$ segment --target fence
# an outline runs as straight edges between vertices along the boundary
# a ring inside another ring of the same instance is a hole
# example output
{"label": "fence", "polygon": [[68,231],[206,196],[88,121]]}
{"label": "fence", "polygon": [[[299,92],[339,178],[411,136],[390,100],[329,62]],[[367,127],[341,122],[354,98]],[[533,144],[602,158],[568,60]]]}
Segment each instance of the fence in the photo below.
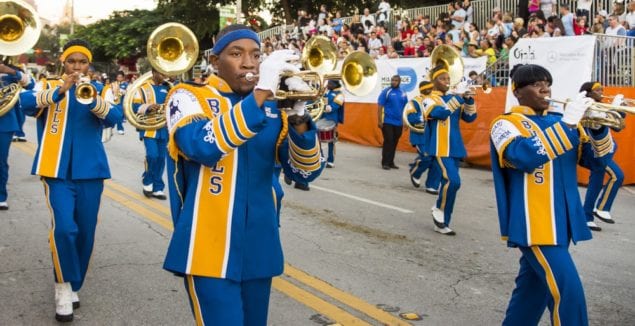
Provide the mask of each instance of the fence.
{"label": "fence", "polygon": [[598,81],[606,86],[635,86],[635,52],[634,48],[635,44],[635,37],[617,36],[598,34],[595,52],[595,68],[593,72],[593,79]]}

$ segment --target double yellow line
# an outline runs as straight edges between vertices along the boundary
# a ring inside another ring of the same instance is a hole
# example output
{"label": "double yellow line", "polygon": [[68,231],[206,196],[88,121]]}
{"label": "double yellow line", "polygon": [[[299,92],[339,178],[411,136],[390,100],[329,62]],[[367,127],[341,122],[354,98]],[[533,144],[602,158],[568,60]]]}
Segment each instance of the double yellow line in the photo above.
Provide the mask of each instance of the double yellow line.
{"label": "double yellow line", "polygon": [[[285,263],[284,275],[273,279],[273,288],[334,321],[341,325],[371,325],[367,320],[376,321],[384,325],[411,325],[403,320],[386,312],[355,296],[332,286],[328,283],[290,265]],[[173,227],[169,208],[109,179],[106,183],[103,194],[110,199],[126,207],[140,216],[157,224],[167,230],[172,231]],[[14,143],[15,148],[34,156],[36,149],[35,143]],[[306,289],[308,288],[339,303],[337,305],[328,301]],[[349,307],[356,311],[355,315],[347,311],[343,307]]]}

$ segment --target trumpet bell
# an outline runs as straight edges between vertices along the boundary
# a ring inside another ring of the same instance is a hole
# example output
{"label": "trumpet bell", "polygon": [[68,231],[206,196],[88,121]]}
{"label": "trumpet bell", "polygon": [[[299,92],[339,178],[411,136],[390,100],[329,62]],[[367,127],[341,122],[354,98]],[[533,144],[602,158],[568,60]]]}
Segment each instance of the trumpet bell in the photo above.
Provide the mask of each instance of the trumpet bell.
{"label": "trumpet bell", "polygon": [[158,71],[165,75],[177,75],[188,71],[195,63],[198,57],[199,48],[197,39],[191,30],[182,24],[176,23],[166,23],[155,29],[150,36],[147,43],[147,52],[149,63]]}
{"label": "trumpet bell", "polygon": [[37,42],[41,33],[42,25],[38,15],[31,5],[21,0],[0,0],[0,54],[6,56],[15,56],[23,53],[32,48]]}
{"label": "trumpet bell", "polygon": [[435,67],[440,64],[443,64],[447,69],[450,76],[450,85],[451,87],[455,86],[462,80],[463,76],[464,68],[464,64],[463,60],[458,52],[454,47],[447,45],[442,45],[435,47],[431,54],[431,68]]}
{"label": "trumpet bell", "polygon": [[345,88],[348,92],[356,96],[363,96],[369,94],[376,86],[378,78],[378,71],[373,59],[366,52],[357,51],[348,55],[343,61],[341,73],[341,78]]}
{"label": "trumpet bell", "polygon": [[87,105],[92,103],[96,96],[97,92],[95,87],[91,83],[87,82],[83,82],[78,84],[76,88],[75,95],[79,103]]}

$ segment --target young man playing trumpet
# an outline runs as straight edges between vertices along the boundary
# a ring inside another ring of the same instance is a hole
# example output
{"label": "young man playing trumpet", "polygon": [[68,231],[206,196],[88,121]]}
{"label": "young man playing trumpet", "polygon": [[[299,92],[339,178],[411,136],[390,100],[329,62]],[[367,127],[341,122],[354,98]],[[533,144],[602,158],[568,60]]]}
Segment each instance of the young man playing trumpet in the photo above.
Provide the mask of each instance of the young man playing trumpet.
{"label": "young man playing trumpet", "polygon": [[[22,114],[17,102],[10,108],[7,107],[4,115],[0,117],[0,210],[8,210],[9,206],[7,202],[8,196],[7,189],[7,185],[9,174],[8,156],[10,147],[15,133],[19,132],[21,128],[19,121],[19,115]],[[28,74],[13,66],[6,65],[0,61],[0,88],[8,87],[11,84],[18,84],[24,89],[32,89],[35,83],[32,77]],[[1,101],[3,107],[8,104],[3,102],[9,100],[8,96]]]}
{"label": "young man playing trumpet", "polygon": [[87,104],[79,103],[76,95],[77,85],[81,75],[85,75],[92,60],[92,53],[84,40],[72,40],[65,44],[60,59],[63,63],[64,73],[61,79],[47,80],[41,92],[29,91],[21,93],[20,99],[21,105],[27,115],[36,117],[37,123],[38,147],[33,164],[32,174],[41,176],[48,207],[52,216],[52,223],[49,235],[49,242],[53,260],[55,287],[56,317],[58,321],[67,322],[73,320],[73,310],[79,307],[78,292],[82,287],[92,253],[95,233],[104,179],[111,178],[106,155],[101,139],[104,125],[111,126],[122,120],[122,112],[96,96]]}
{"label": "young man playing trumpet", "polygon": [[[174,231],[168,249],[164,268],[183,277],[197,325],[266,325],[272,277],[283,272],[283,257],[278,228],[277,203],[274,178],[277,162],[281,165],[284,173],[295,181],[310,182],[322,172],[323,164],[315,127],[305,109],[305,102],[299,101],[281,109],[269,99],[278,88],[282,73],[299,71],[291,62],[299,59],[291,50],[274,51],[261,63],[260,40],[257,34],[244,25],[233,24],[218,32],[211,62],[218,74],[210,76],[206,85],[181,83],[172,89],[167,97],[168,158],[168,180]],[[289,77],[284,82],[291,91],[306,91],[308,86],[299,77]],[[257,81],[250,76],[260,74]]]}
{"label": "young man playing trumpet", "polygon": [[[165,200],[166,196],[163,191],[165,185],[162,178],[165,169],[167,149],[167,142],[168,136],[167,129],[165,126],[158,129],[140,130],[139,135],[144,144],[146,152],[145,163],[145,170],[142,177],[143,192],[146,197],[150,197]],[[165,81],[165,76],[155,69],[152,69],[152,78],[141,86],[137,94],[129,94],[135,97],[134,106],[135,113],[153,115],[157,113],[165,102],[166,97],[170,88]]]}
{"label": "young man playing trumpet", "polygon": [[[584,210],[588,227],[594,231],[601,231],[601,228],[594,221],[594,216],[606,223],[612,224],[615,223],[611,216],[610,211],[613,202],[624,179],[624,175],[621,169],[612,158],[617,148],[617,145],[612,138],[609,128],[600,124],[595,124],[585,127],[587,133],[599,139],[597,140],[592,140],[596,146],[592,147],[587,144],[588,149],[584,151],[580,161],[581,165],[590,170],[590,175],[584,202]],[[581,86],[580,91],[585,92],[586,96],[599,103],[602,102],[603,94],[603,86],[598,82],[586,82]],[[621,105],[623,97],[618,95],[613,100],[613,105]],[[603,117],[607,114],[600,112],[594,112],[595,116]],[[607,184],[603,186],[605,174],[608,174],[609,178]],[[618,132],[621,130],[613,129]]]}

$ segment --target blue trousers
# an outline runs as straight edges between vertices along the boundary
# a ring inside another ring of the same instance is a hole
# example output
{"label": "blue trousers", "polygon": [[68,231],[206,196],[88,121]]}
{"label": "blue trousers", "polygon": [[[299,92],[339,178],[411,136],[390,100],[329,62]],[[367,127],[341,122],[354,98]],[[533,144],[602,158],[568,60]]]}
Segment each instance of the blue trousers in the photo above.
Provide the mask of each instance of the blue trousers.
{"label": "blue trousers", "polygon": [[8,195],[7,188],[7,184],[9,175],[8,171],[9,171],[8,159],[11,142],[12,142],[13,132],[0,132],[0,202],[7,201]]}
{"label": "blue trousers", "polygon": [[25,134],[23,130],[23,126],[26,120],[24,112],[16,106],[15,108],[14,106],[14,110],[16,110],[16,114],[19,130],[15,132],[15,136],[20,137],[25,137]]}
{"label": "blue trousers", "polygon": [[330,163],[334,163],[335,149],[335,142],[332,142],[328,143],[328,155],[327,162]]}
{"label": "blue trousers", "polygon": [[55,278],[56,283],[70,282],[73,290],[78,292],[84,281],[92,253],[103,185],[103,179],[79,180],[68,180],[42,177],[47,203],[52,215],[52,224],[49,236],[49,242],[52,254]]}
{"label": "blue trousers", "polygon": [[436,207],[444,212],[445,225],[449,226],[456,196],[461,184],[460,182],[459,169],[459,159],[451,157],[435,157],[438,165],[441,171],[441,176],[442,176],[438,199],[437,200]]}
{"label": "blue trousers", "polygon": [[427,178],[425,182],[425,187],[432,189],[438,189],[441,181],[441,174],[439,168],[434,159],[434,157],[427,155],[422,149],[423,145],[416,145],[416,147],[418,154],[413,163],[409,164],[410,168],[410,174],[416,179],[420,179],[425,171],[428,170],[428,174]]}
{"label": "blue trousers", "polygon": [[[594,221],[593,210],[596,208],[603,211],[610,211],[611,208],[618,191],[622,184],[624,179],[624,174],[614,160],[610,160],[606,166],[592,166],[590,170],[590,176],[584,203],[584,210],[587,221]],[[609,175],[609,179],[607,184],[603,186],[605,173]]]}
{"label": "blue trousers", "polygon": [[116,123],[116,129],[119,131],[124,131],[124,128],[123,123],[125,119],[125,116],[124,119],[123,119]]}
{"label": "blue trousers", "polygon": [[269,300],[272,278],[251,280],[239,282],[223,279],[185,275],[184,280],[193,314],[197,325],[230,325],[265,326],[267,322]]}
{"label": "blue trousers", "polygon": [[143,174],[143,185],[153,185],[153,192],[164,190],[165,185],[162,179],[166,164],[167,146],[167,140],[163,139],[149,138],[143,138],[146,152],[145,166],[145,170]]}
{"label": "blue trousers", "polygon": [[516,279],[516,287],[513,291],[506,313],[503,325],[538,325],[545,308],[548,307],[551,313],[551,325],[572,325],[581,326],[588,325],[587,311],[583,287],[574,263],[569,252],[567,246],[534,246],[532,247],[519,247],[522,253],[519,273]]}

